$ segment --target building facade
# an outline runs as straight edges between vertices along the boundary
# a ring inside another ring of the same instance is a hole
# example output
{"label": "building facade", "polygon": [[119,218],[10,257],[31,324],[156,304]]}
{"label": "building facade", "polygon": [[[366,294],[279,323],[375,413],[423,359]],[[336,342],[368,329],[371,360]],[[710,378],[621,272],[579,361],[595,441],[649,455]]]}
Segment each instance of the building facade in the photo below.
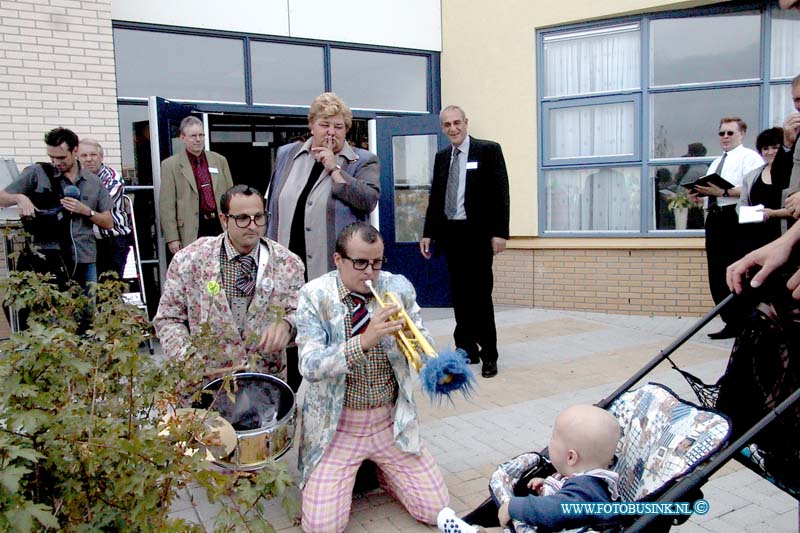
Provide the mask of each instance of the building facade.
{"label": "building facade", "polygon": [[[229,157],[235,180],[266,188],[275,147],[305,133],[306,106],[322,90],[334,90],[353,107],[356,119],[350,140],[368,139],[383,161],[385,202],[381,202],[381,228],[410,259],[419,230],[433,155],[441,143],[435,132],[436,115],[443,105],[455,103],[467,110],[472,135],[497,141],[503,146],[511,183],[511,238],[508,251],[495,262],[495,298],[498,303],[642,314],[700,314],[710,307],[700,212],[691,213],[683,230],[665,204],[685,174],[701,171],[720,151],[715,135],[720,116],[741,115],[750,125],[744,144],[752,148],[759,130],[779,124],[791,108],[788,83],[800,70],[800,19],[769,2],[679,2],[659,0],[577,1],[557,6],[544,1],[510,0],[491,6],[479,0],[412,0],[408,2],[345,0],[334,5],[317,0],[237,0],[204,2],[139,0],[0,0],[0,156],[13,157],[20,168],[45,158],[42,134],[58,124],[99,140],[106,150],[106,163],[122,170],[134,194],[146,279],[156,292],[163,266],[153,214],[159,179],[152,139],[158,115],[152,96],[185,105],[205,120],[210,148]],[[408,130],[402,142],[390,136],[389,149],[379,145],[381,122],[384,118],[419,119],[435,129]],[[406,151],[421,154],[401,160]]]}

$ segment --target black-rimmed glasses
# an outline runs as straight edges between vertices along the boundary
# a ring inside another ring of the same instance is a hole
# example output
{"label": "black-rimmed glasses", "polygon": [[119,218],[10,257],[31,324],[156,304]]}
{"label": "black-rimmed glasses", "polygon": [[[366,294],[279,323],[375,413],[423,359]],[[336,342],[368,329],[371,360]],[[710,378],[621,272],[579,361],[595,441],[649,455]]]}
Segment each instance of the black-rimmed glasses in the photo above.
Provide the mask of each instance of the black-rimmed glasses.
{"label": "black-rimmed glasses", "polygon": [[237,227],[244,229],[248,227],[252,223],[259,227],[265,226],[269,216],[267,212],[265,212],[252,215],[245,215],[247,214],[236,215],[230,214],[226,215],[229,219],[233,219]]}
{"label": "black-rimmed glasses", "polygon": [[387,259],[385,257],[377,259],[370,260],[364,259],[354,259],[349,257],[345,255],[342,255],[342,258],[347,259],[351,261],[355,270],[363,271],[368,267],[366,266],[371,266],[374,271],[381,270],[383,266],[387,263]]}
{"label": "black-rimmed glasses", "polygon": [[725,131],[719,131],[718,133],[719,137],[729,136],[733,136],[738,132],[727,130]]}

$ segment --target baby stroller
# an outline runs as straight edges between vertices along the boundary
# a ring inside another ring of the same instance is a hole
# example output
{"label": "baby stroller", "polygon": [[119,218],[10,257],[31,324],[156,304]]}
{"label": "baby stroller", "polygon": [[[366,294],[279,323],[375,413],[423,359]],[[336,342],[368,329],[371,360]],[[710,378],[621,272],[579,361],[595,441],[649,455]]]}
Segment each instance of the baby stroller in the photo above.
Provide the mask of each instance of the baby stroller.
{"label": "baby stroller", "polygon": [[[785,277],[777,277],[761,289],[740,296],[730,295],[607,397],[596,405],[610,411],[620,422],[622,432],[613,469],[619,474],[620,502],[646,503],[695,502],[692,509],[675,509],[680,515],[646,514],[617,515],[612,521],[592,523],[592,531],[665,531],[688,520],[692,512],[704,514],[701,486],[732,457],[797,499],[800,463],[800,452],[794,438],[800,429],[800,410],[798,384],[800,377],[800,310],[785,289]],[[736,341],[725,373],[716,384],[705,384],[697,377],[680,369],[669,356],[713,319],[733,298],[745,298],[753,313],[744,332]],[[492,476],[489,485],[490,498],[462,519],[468,524],[497,528],[497,508],[511,497],[531,494],[526,485],[532,477],[546,477],[554,472],[545,450],[539,453],[525,453],[501,464]],[[686,379],[702,405],[697,405],[682,399],[665,386],[652,383],[630,390],[664,359]],[[521,533],[537,530],[515,520],[512,530]]]}

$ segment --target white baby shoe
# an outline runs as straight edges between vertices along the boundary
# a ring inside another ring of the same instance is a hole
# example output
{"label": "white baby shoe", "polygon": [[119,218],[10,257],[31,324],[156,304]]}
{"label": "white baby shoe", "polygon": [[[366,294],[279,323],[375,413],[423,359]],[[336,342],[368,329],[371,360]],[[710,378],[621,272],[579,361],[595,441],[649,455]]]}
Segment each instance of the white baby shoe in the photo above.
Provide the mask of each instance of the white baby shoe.
{"label": "white baby shoe", "polygon": [[437,519],[437,523],[439,530],[445,533],[478,533],[478,527],[468,524],[456,516],[455,512],[450,507],[445,507],[439,512]]}

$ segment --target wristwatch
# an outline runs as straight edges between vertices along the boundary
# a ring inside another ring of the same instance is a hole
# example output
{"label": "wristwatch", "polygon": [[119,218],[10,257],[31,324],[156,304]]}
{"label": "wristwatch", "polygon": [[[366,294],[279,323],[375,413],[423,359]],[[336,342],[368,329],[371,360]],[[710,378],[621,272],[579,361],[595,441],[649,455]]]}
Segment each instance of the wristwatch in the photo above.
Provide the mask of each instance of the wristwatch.
{"label": "wristwatch", "polygon": [[96,212],[91,209],[90,210],[88,217],[91,218],[95,216],[96,214]]}
{"label": "wristwatch", "polygon": [[727,189],[725,189],[722,196],[725,197],[729,197],[729,190]]}

